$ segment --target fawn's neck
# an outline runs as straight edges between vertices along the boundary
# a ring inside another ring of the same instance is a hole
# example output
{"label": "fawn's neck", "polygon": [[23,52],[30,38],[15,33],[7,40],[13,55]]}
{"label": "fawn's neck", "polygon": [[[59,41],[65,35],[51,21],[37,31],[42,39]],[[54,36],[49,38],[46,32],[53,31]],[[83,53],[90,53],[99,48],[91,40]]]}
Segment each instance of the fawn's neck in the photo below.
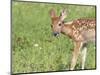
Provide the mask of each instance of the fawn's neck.
{"label": "fawn's neck", "polygon": [[63,25],[61,30],[61,34],[62,33],[71,37],[72,35],[72,30],[71,25],[67,24],[65,25]]}

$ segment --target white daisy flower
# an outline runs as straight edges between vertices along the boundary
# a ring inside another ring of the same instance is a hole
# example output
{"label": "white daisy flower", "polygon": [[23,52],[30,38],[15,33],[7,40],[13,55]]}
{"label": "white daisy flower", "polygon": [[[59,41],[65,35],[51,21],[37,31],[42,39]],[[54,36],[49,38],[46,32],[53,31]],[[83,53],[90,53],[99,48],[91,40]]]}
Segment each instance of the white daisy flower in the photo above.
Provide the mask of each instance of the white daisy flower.
{"label": "white daisy flower", "polygon": [[35,48],[36,47],[40,46],[38,44],[34,44]]}

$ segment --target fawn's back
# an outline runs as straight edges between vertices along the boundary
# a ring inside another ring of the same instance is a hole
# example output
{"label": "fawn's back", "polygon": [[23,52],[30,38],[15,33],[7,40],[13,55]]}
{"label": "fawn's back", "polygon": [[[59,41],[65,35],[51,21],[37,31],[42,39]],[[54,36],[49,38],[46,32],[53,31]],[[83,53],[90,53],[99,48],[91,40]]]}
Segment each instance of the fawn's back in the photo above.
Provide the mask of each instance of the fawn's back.
{"label": "fawn's back", "polygon": [[73,40],[78,41],[82,41],[86,42],[91,41],[95,41],[95,32],[96,24],[95,26],[96,22],[95,24],[95,19],[79,19],[75,20],[69,24],[68,23],[64,23],[65,28],[67,29],[68,25],[70,29],[70,33],[68,34]]}

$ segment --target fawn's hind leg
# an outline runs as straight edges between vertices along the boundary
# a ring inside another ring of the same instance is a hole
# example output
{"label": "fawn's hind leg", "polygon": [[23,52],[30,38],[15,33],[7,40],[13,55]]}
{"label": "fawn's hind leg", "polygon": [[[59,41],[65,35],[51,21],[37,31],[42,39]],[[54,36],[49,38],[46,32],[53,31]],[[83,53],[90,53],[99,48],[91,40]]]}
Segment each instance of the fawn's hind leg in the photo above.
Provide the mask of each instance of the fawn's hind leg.
{"label": "fawn's hind leg", "polygon": [[87,47],[85,46],[83,46],[81,53],[81,58],[82,62],[81,60],[82,64],[81,68],[84,69],[85,65],[86,57],[87,51]]}

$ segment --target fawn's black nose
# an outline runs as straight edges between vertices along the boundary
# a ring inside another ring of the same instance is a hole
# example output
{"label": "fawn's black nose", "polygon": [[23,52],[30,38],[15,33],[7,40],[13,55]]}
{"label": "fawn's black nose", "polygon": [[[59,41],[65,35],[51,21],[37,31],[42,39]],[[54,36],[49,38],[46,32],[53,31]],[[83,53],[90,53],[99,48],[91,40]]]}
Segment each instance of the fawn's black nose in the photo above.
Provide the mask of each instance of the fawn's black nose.
{"label": "fawn's black nose", "polygon": [[53,35],[56,36],[60,33],[57,32],[54,32]]}

